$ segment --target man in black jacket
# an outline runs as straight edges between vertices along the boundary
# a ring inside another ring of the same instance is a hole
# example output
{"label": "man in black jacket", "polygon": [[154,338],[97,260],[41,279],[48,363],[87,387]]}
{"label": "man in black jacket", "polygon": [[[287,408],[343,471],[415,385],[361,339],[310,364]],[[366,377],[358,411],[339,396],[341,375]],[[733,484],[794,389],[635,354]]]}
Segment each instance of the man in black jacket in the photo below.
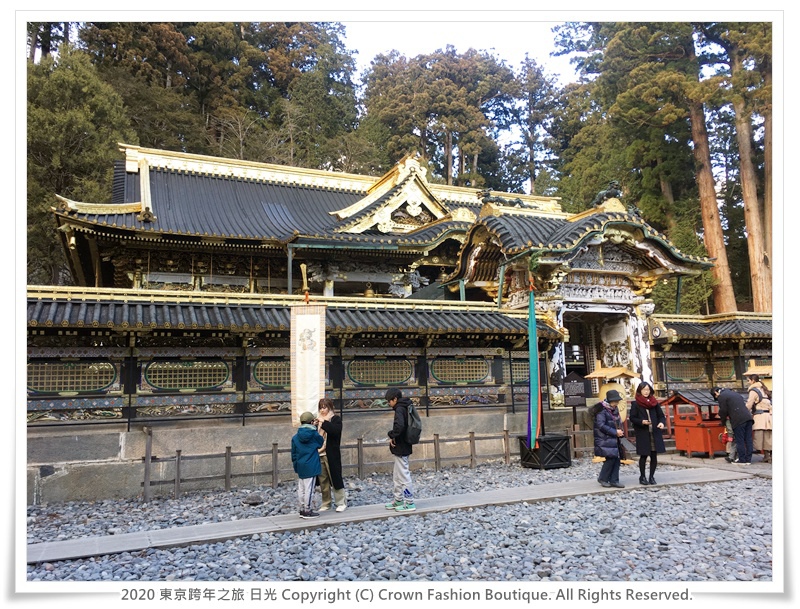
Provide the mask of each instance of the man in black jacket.
{"label": "man in black jacket", "polygon": [[408,423],[408,409],[410,402],[409,398],[403,397],[400,389],[392,387],[386,391],[385,398],[394,411],[393,427],[388,433],[391,452],[394,456],[393,481],[393,501],[384,505],[388,509],[403,512],[407,512],[416,510],[414,501],[413,488],[409,466],[409,457],[412,453],[412,447],[406,440],[406,430]]}
{"label": "man in black jacket", "polygon": [[735,442],[737,447],[738,459],[733,462],[747,465],[751,463],[753,448],[753,417],[746,405],[743,397],[733,390],[716,387],[711,389],[711,396],[719,403],[718,413],[723,427],[729,418],[733,429]]}

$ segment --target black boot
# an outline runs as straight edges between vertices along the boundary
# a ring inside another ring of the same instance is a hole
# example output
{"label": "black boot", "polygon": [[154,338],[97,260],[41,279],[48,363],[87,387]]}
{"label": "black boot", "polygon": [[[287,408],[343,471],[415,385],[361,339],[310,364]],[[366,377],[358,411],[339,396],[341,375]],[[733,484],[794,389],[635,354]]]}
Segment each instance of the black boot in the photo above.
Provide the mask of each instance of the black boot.
{"label": "black boot", "polygon": [[644,475],[641,475],[639,479],[639,483],[643,485],[648,485],[649,483],[645,477]]}
{"label": "black boot", "polygon": [[649,484],[651,485],[655,485],[656,483],[654,476],[651,474],[649,478]]}

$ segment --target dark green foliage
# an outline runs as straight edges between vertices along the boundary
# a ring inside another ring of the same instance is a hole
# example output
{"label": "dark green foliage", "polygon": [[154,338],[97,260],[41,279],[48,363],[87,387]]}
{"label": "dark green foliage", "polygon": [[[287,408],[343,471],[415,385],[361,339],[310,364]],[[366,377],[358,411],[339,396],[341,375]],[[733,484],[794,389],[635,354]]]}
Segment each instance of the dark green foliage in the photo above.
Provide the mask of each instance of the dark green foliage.
{"label": "dark green foliage", "polygon": [[[652,292],[652,298],[656,306],[655,313],[705,314],[709,312],[707,304],[710,297],[713,279],[709,270],[696,277],[684,277],[681,283],[679,307],[676,301],[678,289],[678,279],[670,279],[665,282],[659,282]],[[687,198],[675,202],[674,218],[678,219],[670,231],[669,239],[682,253],[706,257],[708,254],[699,236],[702,227],[699,204],[696,199]]]}
{"label": "dark green foliage", "polygon": [[498,147],[491,136],[499,129],[509,125],[512,118],[511,105],[516,86],[512,71],[492,55],[472,49],[460,55],[449,45],[446,49],[409,59],[396,52],[377,56],[366,76],[364,102],[367,114],[382,124],[390,134],[385,146],[391,162],[395,162],[407,154],[418,152],[430,160],[434,175],[439,176],[445,183],[480,186],[485,180],[477,169],[481,162],[481,155]]}
{"label": "dark green foliage", "polygon": [[62,249],[49,208],[56,205],[55,193],[75,200],[103,202],[110,200],[111,172],[114,160],[122,157],[117,148],[117,142],[136,143],[136,135],[129,127],[120,96],[110,86],[102,81],[86,55],[61,46],[57,62],[52,56],[44,58],[38,65],[29,65],[27,99],[28,156],[27,163],[28,185],[28,282],[34,284],[62,284],[68,280]]}

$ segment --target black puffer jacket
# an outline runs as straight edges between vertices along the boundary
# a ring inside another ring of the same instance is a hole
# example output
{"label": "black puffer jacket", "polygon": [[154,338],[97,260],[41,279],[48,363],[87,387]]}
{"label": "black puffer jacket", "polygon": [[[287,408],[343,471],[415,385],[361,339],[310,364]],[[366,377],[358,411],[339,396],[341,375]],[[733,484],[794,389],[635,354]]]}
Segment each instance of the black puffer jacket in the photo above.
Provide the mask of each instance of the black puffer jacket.
{"label": "black puffer jacket", "polygon": [[719,394],[717,399],[719,406],[718,412],[721,424],[723,427],[729,418],[733,429],[749,421],[753,420],[753,416],[747,407],[744,398],[738,393],[729,389],[722,389]]}
{"label": "black puffer jacket", "polygon": [[619,441],[617,433],[617,429],[621,428],[621,420],[618,409],[619,408],[608,405],[604,402],[601,402],[592,408],[595,414],[593,430],[594,434],[594,455],[607,458],[620,458],[619,445]]}
{"label": "black puffer jacket", "polygon": [[409,398],[400,397],[394,407],[394,416],[393,427],[388,433],[388,437],[394,440],[395,445],[390,448],[392,454],[399,456],[407,456],[412,454],[413,450],[411,445],[406,442],[405,435],[408,418],[408,408],[411,402]]}

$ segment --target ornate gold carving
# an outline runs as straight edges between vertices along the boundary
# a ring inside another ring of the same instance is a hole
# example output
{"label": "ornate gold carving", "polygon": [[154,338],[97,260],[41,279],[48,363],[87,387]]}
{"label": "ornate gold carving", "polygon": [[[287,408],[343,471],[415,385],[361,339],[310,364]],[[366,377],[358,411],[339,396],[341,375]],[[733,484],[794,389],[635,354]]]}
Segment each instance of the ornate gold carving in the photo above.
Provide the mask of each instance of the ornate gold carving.
{"label": "ornate gold carving", "polygon": [[636,241],[637,241],[631,232],[617,228],[607,228],[604,233],[605,240],[618,245],[624,243],[631,245],[635,245]]}
{"label": "ornate gold carving", "polygon": [[461,207],[453,210],[450,214],[451,219],[455,221],[461,221],[466,222],[473,223],[477,218],[476,214],[470,210],[466,208]]}
{"label": "ornate gold carving", "polygon": [[608,198],[597,207],[606,212],[614,212],[627,213],[627,210],[620,200],[616,198]]}
{"label": "ornate gold carving", "polygon": [[54,195],[58,201],[56,209],[60,211],[72,211],[80,213],[103,215],[104,214],[121,214],[143,212],[144,208],[141,202],[122,204],[105,204],[77,202],[58,195]]}
{"label": "ornate gold carving", "polygon": [[638,296],[644,296],[650,294],[658,282],[658,277],[650,276],[632,276],[630,279],[633,291]]}
{"label": "ornate gold carving", "polygon": [[141,213],[137,214],[136,218],[138,221],[148,223],[157,221],[157,217],[154,215],[149,207],[146,207]]}
{"label": "ornate gold carving", "polygon": [[549,271],[540,281],[542,291],[556,291],[561,285],[561,284],[568,275],[570,271],[569,266],[562,264]]}

